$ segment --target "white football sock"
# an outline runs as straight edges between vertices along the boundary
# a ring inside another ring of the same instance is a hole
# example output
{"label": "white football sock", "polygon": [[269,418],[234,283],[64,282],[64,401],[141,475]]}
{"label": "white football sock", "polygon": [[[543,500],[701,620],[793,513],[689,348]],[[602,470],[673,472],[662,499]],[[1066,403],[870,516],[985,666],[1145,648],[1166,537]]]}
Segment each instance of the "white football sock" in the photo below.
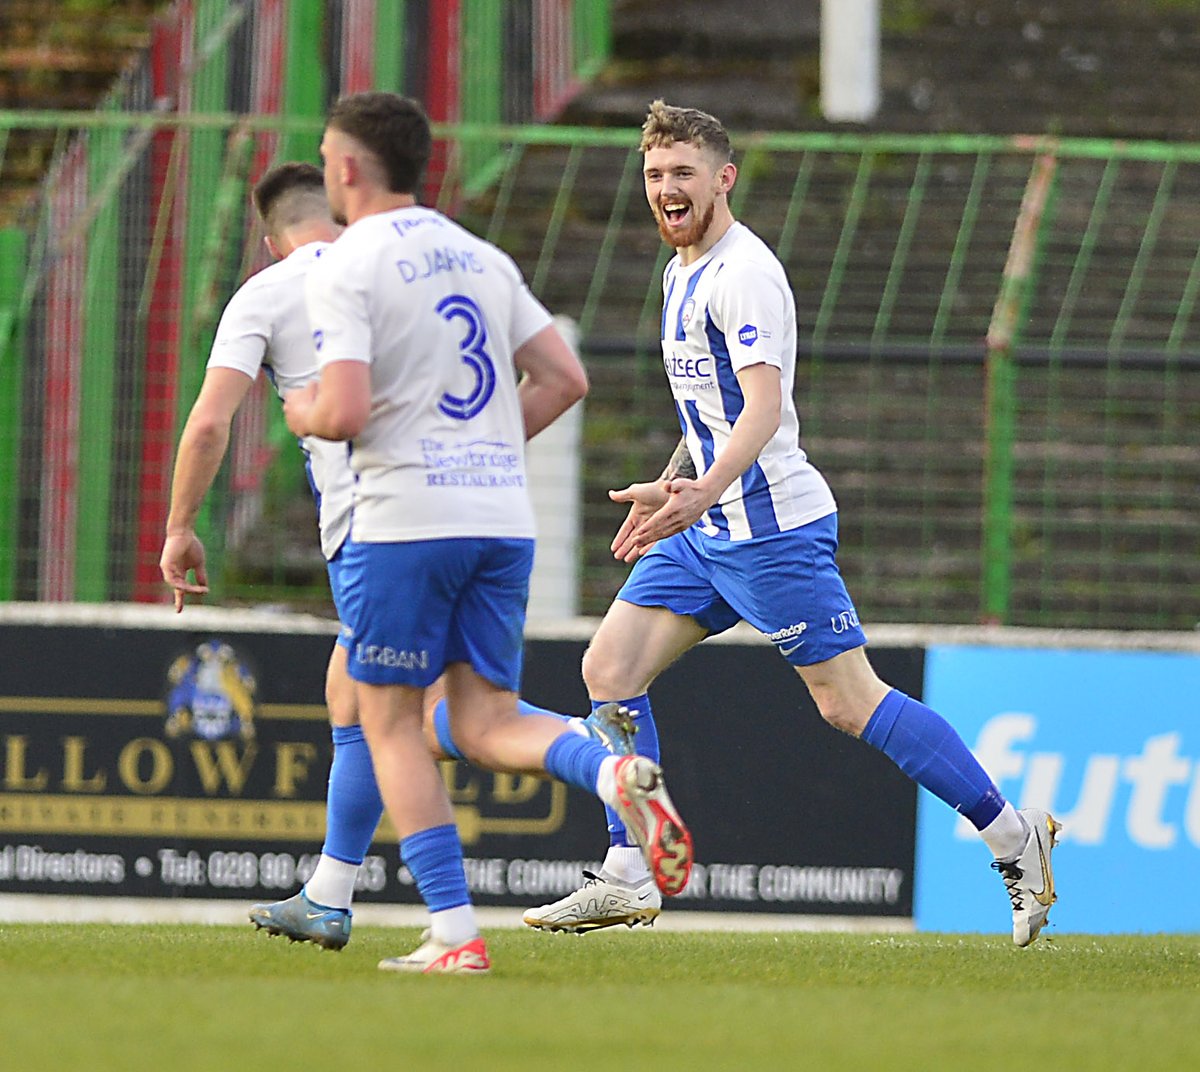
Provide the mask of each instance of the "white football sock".
{"label": "white football sock", "polygon": [[304,886],[304,891],[309,900],[324,907],[349,909],[352,903],[355,881],[360,866],[332,858],[322,853],[312,876]]}
{"label": "white football sock", "polygon": [[451,947],[456,947],[462,945],[479,935],[473,907],[470,903],[453,908],[434,912],[430,914],[431,923],[430,928],[433,939]]}
{"label": "white football sock", "polygon": [[603,871],[619,881],[631,885],[637,885],[649,877],[650,873],[639,847],[610,846],[603,863]]}
{"label": "white football sock", "polygon": [[600,766],[597,780],[596,793],[605,804],[615,808],[617,803],[615,772],[615,768],[620,757],[609,755]]}
{"label": "white football sock", "polygon": [[1002,860],[1014,859],[1021,854],[1027,843],[1030,831],[1025,821],[1009,802],[1006,802],[1002,810],[990,824],[978,832],[997,859]]}

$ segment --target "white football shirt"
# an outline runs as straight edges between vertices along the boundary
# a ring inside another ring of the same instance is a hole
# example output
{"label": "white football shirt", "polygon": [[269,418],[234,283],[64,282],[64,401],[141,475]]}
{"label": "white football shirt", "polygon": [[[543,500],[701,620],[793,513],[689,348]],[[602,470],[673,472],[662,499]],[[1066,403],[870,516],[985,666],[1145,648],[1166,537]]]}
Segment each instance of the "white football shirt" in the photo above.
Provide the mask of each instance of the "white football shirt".
{"label": "white football shirt", "polygon": [[[316,242],[298,248],[288,256],[253,275],[233,294],[220,319],[207,367],[233,368],[254,379],[263,367],[280,396],[318,378],[319,372],[304,300],[305,276],[329,244]],[[325,557],[332,560],[349,532],[353,477],[349,466],[346,445],[312,437],[299,440],[317,506],[321,546]]]}
{"label": "white football shirt", "polygon": [[390,542],[459,537],[534,537],[534,517],[526,487],[524,422],[518,396],[514,352],[552,321],[548,312],[529,292],[510,257],[432,209],[413,207],[367,216],[350,226],[314,267],[307,280],[308,307],[320,365],[349,359],[371,365],[372,406],[367,427],[351,443],[351,464],[357,476],[352,526],[355,541]]}
{"label": "white football shirt", "polygon": [[723,449],[745,404],[736,372],[762,362],[780,369],[782,394],[779,428],[748,471],[730,485],[696,524],[709,536],[737,541],[793,529],[833,513],[837,506],[829,486],[799,446],[799,423],[793,398],[796,356],[796,322],[794,297],[782,266],[768,246],[743,224],[737,223],[701,258],[685,267],[676,255],[665,268],[661,339],[663,359],[682,430],[699,476],[706,472]]}

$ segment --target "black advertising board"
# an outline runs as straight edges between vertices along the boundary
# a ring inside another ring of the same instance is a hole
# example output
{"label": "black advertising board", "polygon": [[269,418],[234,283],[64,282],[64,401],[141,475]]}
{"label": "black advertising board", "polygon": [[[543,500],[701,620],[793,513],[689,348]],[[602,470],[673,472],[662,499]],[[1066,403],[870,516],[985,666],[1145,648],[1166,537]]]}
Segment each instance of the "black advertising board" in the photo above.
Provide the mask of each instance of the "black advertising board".
{"label": "black advertising board", "polygon": [[[331,633],[0,623],[0,892],[260,900],[290,895],[310,872],[320,848],[331,745],[322,697]],[[653,695],[671,793],[693,830],[699,866],[676,905],[692,910],[911,917],[916,790],[883,756],[825,726],[793,671],[765,644],[708,643],[691,652],[656,683]],[[469,882],[479,905],[522,907],[551,901],[577,884],[582,867],[597,867],[607,843],[602,807],[589,795],[554,783],[447,763],[443,768],[465,849]],[[528,642],[524,694],[534,703],[579,714],[587,710],[579,672],[582,641],[533,639]],[[359,901],[415,904],[418,899],[385,822],[360,875]],[[871,657],[885,679],[919,697],[924,658],[918,649],[880,649]]]}
{"label": "black advertising board", "polygon": [[[911,917],[915,838],[916,787],[879,752],[826,726],[794,670],[767,643],[709,643],[692,650],[658,679],[651,691],[670,794],[692,830],[698,863],[689,886],[673,903],[688,910]],[[526,648],[525,691],[533,702],[547,700],[578,710],[587,700],[578,674],[584,643],[540,640]],[[879,649],[870,655],[882,677],[915,697],[920,697],[924,658],[921,649]],[[600,859],[607,843],[601,806],[572,789],[578,808],[596,816],[583,844]]]}

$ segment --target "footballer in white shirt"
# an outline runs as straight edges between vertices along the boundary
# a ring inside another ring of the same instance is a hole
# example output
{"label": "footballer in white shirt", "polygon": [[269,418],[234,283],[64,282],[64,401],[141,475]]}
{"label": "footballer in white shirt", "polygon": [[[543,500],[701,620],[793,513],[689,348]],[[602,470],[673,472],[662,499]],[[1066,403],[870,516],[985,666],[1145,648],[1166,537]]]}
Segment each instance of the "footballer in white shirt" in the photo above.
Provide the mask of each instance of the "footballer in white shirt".
{"label": "footballer in white shirt", "polygon": [[[215,334],[202,387],[186,423],[177,452],[167,530],[160,565],[165,581],[174,588],[176,608],[182,610],[185,596],[207,592],[204,548],[194,529],[199,509],[215,478],[229,442],[232,421],[260,370],[267,375],[281,398],[317,379],[318,369],[304,299],[304,283],[308,272],[343,229],[331,219],[321,170],[309,163],[291,162],[270,169],[254,186],[253,201],[266,231],[265,242],[276,261],[247,279],[228,301]],[[325,695],[331,723],[333,757],[327,789],[326,838],[314,872],[299,895],[277,904],[252,906],[249,919],[270,932],[340,950],[350,937],[350,907],[356,878],[383,809],[358,715],[355,687],[346,670],[349,635],[343,626],[327,667]],[[336,610],[344,622],[343,549],[349,531],[353,480],[345,445],[309,436],[298,440],[317,507],[318,531]]]}
{"label": "footballer in white shirt", "polygon": [[[638,749],[656,759],[657,739],[647,690],[658,675],[697,642],[744,619],[770,639],[804,681],[825,721],[883,751],[910,777],[971,820],[992,852],[1011,901],[1014,942],[1026,946],[1037,937],[1054,899],[1049,859],[1058,823],[1038,808],[1018,812],[1006,801],[950,724],[927,706],[884,684],[867,661],[864,632],[838,569],[836,503],[825,481],[800,448],[795,404],[796,318],[794,297],[783,267],[767,245],[733,217],[728,200],[737,176],[729,137],[719,120],[699,110],[669,106],[659,99],[651,105],[641,133],[645,195],[662,237],[677,253],[663,272],[662,359],[682,431],[681,445],[662,478],[609,493],[631,508],[611,545],[616,558],[636,563],[584,655],[583,674],[594,707],[615,702],[633,713]],[[629,846],[617,816],[609,814],[610,848],[600,875],[588,875],[581,890],[525,914],[526,924],[546,930],[585,930],[629,921],[634,899],[649,889],[643,864]],[[680,476],[679,462],[686,458],[690,472]]]}
{"label": "footballer in white shirt", "polygon": [[691,839],[665,789],[659,766],[641,755],[613,755],[602,742],[540,714],[518,715],[517,699],[534,531],[525,477],[524,443],[585,395],[585,371],[506,255],[438,213],[418,205],[415,194],[433,145],[427,117],[418,102],[389,93],[369,92],[342,97],[331,110],[321,144],[326,190],[334,217],[349,226],[308,277],[308,308],[320,369],[320,380],[285,399],[285,416],[295,434],[348,442],[356,481],[347,558],[347,618],[352,631],[349,664],[378,782],[407,866],[431,915],[430,938],[411,954],[382,961],[383,970],[427,973],[488,971],[491,963],[476,923],[447,790],[421,736],[423,691],[444,671],[453,738],[468,759],[495,770],[543,772],[594,793],[616,810],[637,841],[659,890],[669,895],[683,890],[692,864]]}
{"label": "footballer in white shirt", "polygon": [[[304,298],[307,273],[343,230],[331,218],[321,170],[308,163],[292,162],[271,168],[254,186],[253,201],[266,230],[265,243],[276,261],[250,277],[230,298],[218,323],[202,388],[190,414],[178,450],[168,534],[159,564],[181,610],[185,594],[200,595],[207,590],[203,547],[194,530],[195,518],[226,452],[232,421],[260,370],[267,375],[281,398],[317,379],[318,367]],[[315,868],[298,893],[281,901],[252,905],[248,916],[258,929],[332,949],[342,949],[350,939],[355,884],[384,809],[359,721],[355,685],[346,672],[349,630],[344,625],[328,663],[325,694],[331,722],[333,760],[328,778],[325,839]],[[318,510],[318,530],[335,606],[344,620],[344,546],[349,530],[354,479],[346,444],[308,436],[298,440]],[[436,758],[461,755],[450,731],[447,706],[440,687],[427,690],[424,723],[428,743]],[[519,700],[521,713],[550,713]],[[197,570],[194,584],[186,578],[191,569]]]}

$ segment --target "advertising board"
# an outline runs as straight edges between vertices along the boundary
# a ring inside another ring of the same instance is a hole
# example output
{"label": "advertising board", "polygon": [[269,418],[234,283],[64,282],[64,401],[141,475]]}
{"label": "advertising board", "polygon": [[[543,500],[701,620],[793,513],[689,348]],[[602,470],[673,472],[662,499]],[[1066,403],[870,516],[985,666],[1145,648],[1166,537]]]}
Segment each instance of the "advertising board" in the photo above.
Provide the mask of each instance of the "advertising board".
{"label": "advertising board", "polygon": [[[1018,807],[1035,806],[1049,810],[1065,826],[1053,858],[1059,900],[1051,912],[1048,936],[1057,930],[1086,933],[1200,931],[1200,902],[1195,893],[1200,857],[1200,656],[1183,652],[1063,650],[934,645],[927,651],[926,701],[951,720],[1004,793]],[[917,927],[937,931],[1005,931],[1010,927],[1008,900],[985,847],[969,824],[922,791],[918,808]]]}
{"label": "advertising board", "polygon": [[[0,623],[0,892],[103,896],[273,899],[290,894],[313,869],[323,836],[324,795],[332,749],[323,698],[324,672],[333,637],[327,633]],[[769,645],[708,643],[688,654],[653,690],[671,793],[694,831],[698,862],[692,882],[676,903],[691,910],[911,917],[916,792],[885,758],[825,726],[796,676]],[[579,791],[531,776],[493,774],[459,763],[442,766],[467,856],[468,876],[477,904],[521,907],[553,899],[575,887],[583,868],[597,868],[608,842],[599,802]],[[583,641],[534,639],[528,643],[524,693],[532,701],[557,710],[586,712],[586,697],[578,673]],[[360,902],[415,903],[418,899],[385,819],[359,878]],[[883,649],[873,655],[882,672],[919,695],[920,651]]]}

